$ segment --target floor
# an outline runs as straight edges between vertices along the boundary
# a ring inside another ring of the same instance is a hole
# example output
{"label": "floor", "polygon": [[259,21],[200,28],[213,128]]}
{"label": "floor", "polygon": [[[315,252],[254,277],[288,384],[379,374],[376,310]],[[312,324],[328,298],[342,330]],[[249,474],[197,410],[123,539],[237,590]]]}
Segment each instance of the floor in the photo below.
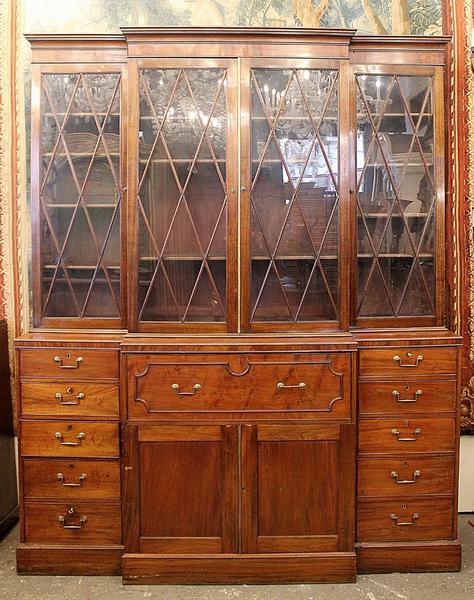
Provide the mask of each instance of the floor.
{"label": "floor", "polygon": [[400,574],[359,576],[357,584],[323,585],[237,586],[122,586],[120,577],[99,577],[17,576],[15,569],[15,549],[18,538],[18,529],[14,529],[0,544],[0,600],[120,600],[124,599],[137,600],[143,599],[170,600],[394,600],[474,600],[474,528],[468,524],[468,516],[460,515],[459,536],[464,547],[462,572],[447,574]]}

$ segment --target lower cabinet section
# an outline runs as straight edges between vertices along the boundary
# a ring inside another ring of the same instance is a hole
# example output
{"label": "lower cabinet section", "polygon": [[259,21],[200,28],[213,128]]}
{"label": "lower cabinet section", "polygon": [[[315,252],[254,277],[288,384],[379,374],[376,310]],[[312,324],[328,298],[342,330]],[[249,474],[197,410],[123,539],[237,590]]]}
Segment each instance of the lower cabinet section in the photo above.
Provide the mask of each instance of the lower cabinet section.
{"label": "lower cabinet section", "polygon": [[[169,577],[160,575],[162,581],[189,581],[189,572],[180,561],[171,559],[172,554],[189,555],[190,563],[214,556],[216,568],[224,568],[221,581],[250,581],[265,580],[265,573],[245,573],[244,558],[256,567],[273,563],[266,555],[273,554],[280,569],[294,568],[295,581],[311,581],[322,580],[316,574],[318,561],[339,565],[343,553],[352,568],[346,565],[338,572],[329,570],[325,576],[328,581],[351,581],[355,578],[354,543],[355,454],[355,426],[351,425],[264,425],[130,425],[125,427],[124,506],[124,525],[125,541],[124,578],[134,580],[127,567],[147,555],[156,555],[156,559],[168,565]],[[301,567],[301,579],[296,575],[298,568],[291,566],[290,554],[308,554],[304,564],[312,564],[316,571]],[[234,555],[239,558],[228,572],[224,562],[217,560],[217,555]],[[179,563],[182,572],[170,575]],[[207,581],[211,582],[213,572],[207,571]],[[268,581],[277,576],[276,569]],[[290,563],[282,561],[286,554]]]}

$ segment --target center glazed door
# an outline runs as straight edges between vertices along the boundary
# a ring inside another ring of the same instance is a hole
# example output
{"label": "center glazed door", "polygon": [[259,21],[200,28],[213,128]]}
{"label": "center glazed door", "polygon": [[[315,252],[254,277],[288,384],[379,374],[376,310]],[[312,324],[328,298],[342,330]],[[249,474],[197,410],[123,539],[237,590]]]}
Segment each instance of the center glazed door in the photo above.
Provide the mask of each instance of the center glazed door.
{"label": "center glazed door", "polygon": [[241,272],[242,276],[241,315],[241,329],[252,331],[334,329],[347,327],[347,246],[342,240],[348,221],[347,162],[349,158],[348,145],[348,71],[346,62],[330,60],[241,59]]}
{"label": "center glazed door", "polygon": [[131,94],[130,101],[129,153],[131,169],[129,192],[131,247],[135,254],[132,263],[138,266],[130,272],[131,330],[167,332],[235,331],[237,312],[236,232],[237,222],[237,121],[236,60],[210,59],[159,59],[131,60],[129,72]]}

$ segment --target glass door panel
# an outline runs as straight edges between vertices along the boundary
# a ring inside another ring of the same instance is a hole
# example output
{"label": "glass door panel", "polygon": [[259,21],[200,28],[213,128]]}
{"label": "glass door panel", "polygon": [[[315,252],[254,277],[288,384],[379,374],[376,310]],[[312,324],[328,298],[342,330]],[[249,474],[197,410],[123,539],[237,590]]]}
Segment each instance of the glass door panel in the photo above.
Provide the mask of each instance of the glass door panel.
{"label": "glass door panel", "polygon": [[250,150],[251,178],[250,201],[250,255],[251,259],[250,308],[250,323],[272,322],[295,323],[338,320],[338,269],[339,151],[338,70],[318,68],[250,68],[251,111],[250,120]]}
{"label": "glass door panel", "polygon": [[121,196],[120,173],[120,73],[79,73],[43,73],[41,77],[39,185],[39,230],[36,234],[39,248],[40,300],[36,309],[36,324],[45,318],[120,318],[120,212]]}
{"label": "glass door panel", "polygon": [[435,135],[434,120],[434,76],[410,75],[368,75],[356,75],[357,115],[357,215],[358,251],[357,317],[385,317],[430,316],[435,315],[435,237],[436,181],[434,154]]}
{"label": "glass door panel", "polygon": [[139,113],[138,234],[138,320],[148,322],[190,323],[195,322],[222,323],[226,320],[227,203],[227,97],[228,77],[227,68],[147,68],[139,69]]}

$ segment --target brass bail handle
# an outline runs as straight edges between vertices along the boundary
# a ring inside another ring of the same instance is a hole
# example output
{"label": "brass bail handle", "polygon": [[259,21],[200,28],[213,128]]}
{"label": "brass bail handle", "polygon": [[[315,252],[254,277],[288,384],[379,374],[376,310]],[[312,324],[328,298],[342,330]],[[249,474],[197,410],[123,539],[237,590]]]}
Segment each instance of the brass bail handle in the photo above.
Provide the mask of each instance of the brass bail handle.
{"label": "brass bail handle", "polygon": [[419,517],[419,513],[413,513],[411,522],[403,522],[399,521],[399,517],[394,513],[393,512],[390,516],[397,526],[412,526],[416,525],[416,522]]}
{"label": "brass bail handle", "polygon": [[191,391],[180,391],[180,385],[176,383],[173,383],[171,387],[173,391],[174,391],[180,396],[192,396],[199,392],[202,388],[201,384],[198,383],[194,384]]}
{"label": "brass bail handle", "polygon": [[55,438],[59,440],[60,445],[72,447],[80,446],[83,439],[84,440],[86,438],[85,433],[81,432],[76,436],[77,442],[71,442],[63,441],[63,436],[60,432],[56,432],[55,434]]}
{"label": "brass bail handle", "polygon": [[[60,404],[65,406],[70,405],[76,405],[80,404],[80,401],[84,399],[86,395],[82,392],[81,392],[76,395],[75,400],[64,400],[63,395],[59,392],[55,393],[55,398],[60,401],[59,402]],[[69,387],[66,390],[66,394],[71,395],[75,394],[73,388]]]}
{"label": "brass bail handle", "polygon": [[63,360],[60,356],[55,356],[52,361],[58,364],[60,368],[65,369],[75,369],[79,368],[80,362],[81,364],[84,360],[82,356],[78,356],[75,361],[75,364],[71,365],[67,365],[63,364]]}
{"label": "brass bail handle", "polygon": [[392,391],[392,395],[396,400],[399,403],[416,403],[422,396],[422,390],[420,389],[415,392],[414,397],[415,398],[407,398],[403,399],[399,396],[402,396],[398,390],[394,390]]}
{"label": "brass bail handle", "polygon": [[277,382],[276,386],[278,390],[289,389],[298,389],[303,390],[307,387],[305,382],[301,382],[297,384],[293,385],[286,385],[282,382]]}
{"label": "brass bail handle", "polygon": [[87,521],[87,516],[79,516],[79,525],[69,524],[67,523],[67,519],[74,516],[76,512],[74,506],[71,506],[68,510],[66,516],[62,515],[58,516],[58,522],[63,525],[63,529],[68,529],[75,530],[82,529],[82,527]]}
{"label": "brass bail handle", "polygon": [[400,437],[401,433],[401,432],[396,429],[392,429],[391,434],[392,432],[392,435],[396,436],[398,441],[401,442],[414,442],[417,440],[417,436],[421,434],[421,428],[416,428],[414,431],[414,436],[412,437]]}
{"label": "brass bail handle", "polygon": [[[400,367],[405,368],[417,368],[424,358],[423,355],[419,354],[416,358],[414,363],[412,362],[408,362],[404,363],[402,358],[398,355],[393,356],[393,362],[398,363]],[[411,358],[413,357],[413,353],[409,352],[406,352],[406,356],[407,358]]]}
{"label": "brass bail handle", "polygon": [[73,483],[75,482],[69,483],[65,482],[65,478],[63,473],[59,472],[58,474],[57,472],[57,479],[60,484],[64,487],[75,488],[82,487],[82,483],[86,480],[86,475],[87,474],[83,473],[78,477],[79,482],[77,483]]}
{"label": "brass bail handle", "polygon": [[417,481],[421,476],[421,471],[419,470],[415,470],[413,474],[413,479],[409,480],[402,480],[398,479],[399,475],[396,471],[392,471],[391,474],[392,479],[394,480],[396,484],[400,485],[407,484],[415,484]]}

